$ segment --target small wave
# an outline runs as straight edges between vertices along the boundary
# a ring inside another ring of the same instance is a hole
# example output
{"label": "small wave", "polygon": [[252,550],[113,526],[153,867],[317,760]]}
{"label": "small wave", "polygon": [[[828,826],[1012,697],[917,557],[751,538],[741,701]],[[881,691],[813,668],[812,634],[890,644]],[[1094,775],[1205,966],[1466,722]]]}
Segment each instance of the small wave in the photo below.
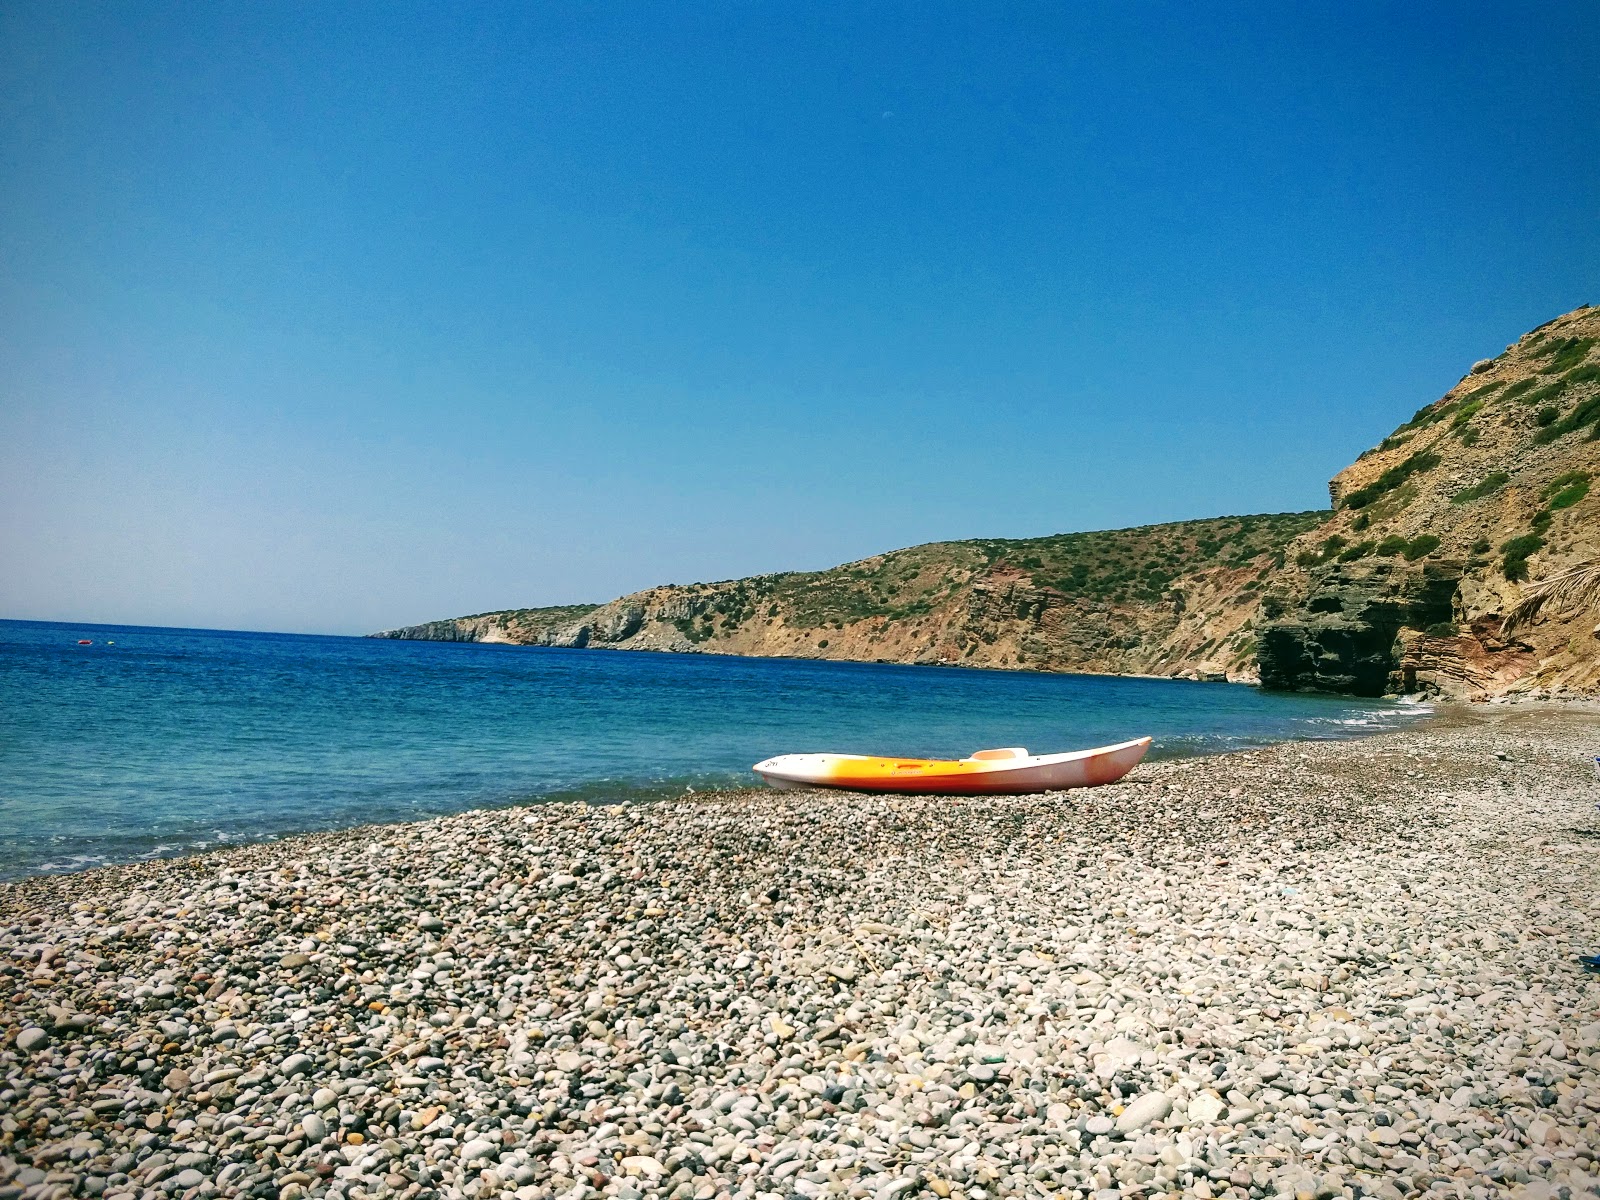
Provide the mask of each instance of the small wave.
{"label": "small wave", "polygon": [[65,873],[85,870],[105,865],[110,861],[107,856],[100,854],[83,854],[68,857],[64,859],[45,862],[38,865],[37,870],[42,873]]}

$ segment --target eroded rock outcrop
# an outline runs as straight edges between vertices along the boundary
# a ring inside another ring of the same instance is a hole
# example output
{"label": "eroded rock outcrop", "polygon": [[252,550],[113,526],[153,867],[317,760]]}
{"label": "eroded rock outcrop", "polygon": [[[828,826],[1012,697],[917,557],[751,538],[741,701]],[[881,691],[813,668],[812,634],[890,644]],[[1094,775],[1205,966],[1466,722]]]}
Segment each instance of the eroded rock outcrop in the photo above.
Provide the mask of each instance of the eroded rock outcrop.
{"label": "eroded rock outcrop", "polygon": [[[1378,696],[1396,690],[1393,676],[1398,664],[1397,640],[1404,629],[1421,630],[1449,626],[1462,567],[1456,562],[1427,563],[1414,567],[1403,562],[1383,561],[1332,565],[1311,572],[1307,589],[1292,613],[1264,624],[1258,653],[1261,683],[1267,687]],[[1286,607],[1280,597],[1269,594],[1264,604],[1264,614],[1282,613]]]}
{"label": "eroded rock outcrop", "polygon": [[1266,686],[1372,694],[1419,690],[1466,699],[1510,694],[1593,693],[1600,684],[1600,648],[1591,607],[1553,605],[1511,630],[1505,621],[1530,585],[1600,557],[1600,492],[1590,488],[1600,473],[1600,308],[1584,307],[1531,331],[1495,358],[1477,362],[1462,380],[1329,483],[1335,511],[1320,527],[1301,535],[1263,604],[1260,656],[1261,679]]}

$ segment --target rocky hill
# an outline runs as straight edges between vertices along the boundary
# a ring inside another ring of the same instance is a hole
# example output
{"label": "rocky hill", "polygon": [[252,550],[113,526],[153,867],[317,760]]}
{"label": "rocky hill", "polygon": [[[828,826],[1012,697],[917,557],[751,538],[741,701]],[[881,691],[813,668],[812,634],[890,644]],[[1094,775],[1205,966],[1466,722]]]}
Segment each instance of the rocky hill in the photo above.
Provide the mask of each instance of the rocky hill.
{"label": "rocky hill", "polygon": [[1600,308],[1584,307],[1537,328],[1466,376],[1330,482],[1333,511],[1223,518],[1031,539],[936,543],[888,553],[825,571],[653,588],[597,606],[509,610],[391,630],[375,636],[562,646],[709,652],[1256,680],[1270,687],[1376,695],[1420,690],[1464,697],[1600,691],[1600,635],[1594,603],[1600,592],[1600,494],[1589,489],[1600,470]]}
{"label": "rocky hill", "polygon": [[[1583,307],[1533,330],[1494,358],[1478,362],[1457,384],[1331,481],[1333,516],[1295,541],[1289,562],[1263,597],[1259,671],[1266,686],[1375,694],[1421,690],[1474,698],[1510,693],[1593,693],[1600,684],[1597,614],[1588,603],[1563,603],[1561,583],[1600,559],[1600,497],[1590,487],[1600,470],[1600,307]],[[1553,592],[1538,612],[1519,620],[1518,606],[1541,591]]]}
{"label": "rocky hill", "polygon": [[1259,592],[1285,564],[1285,548],[1296,536],[1320,524],[1328,514],[1311,512],[1212,519],[1029,539],[944,542],[895,551],[820,572],[785,573],[722,582],[654,587],[595,607],[508,610],[386,631],[374,636],[559,646],[684,651],[1113,673],[1151,673],[1254,680],[1255,624]]}

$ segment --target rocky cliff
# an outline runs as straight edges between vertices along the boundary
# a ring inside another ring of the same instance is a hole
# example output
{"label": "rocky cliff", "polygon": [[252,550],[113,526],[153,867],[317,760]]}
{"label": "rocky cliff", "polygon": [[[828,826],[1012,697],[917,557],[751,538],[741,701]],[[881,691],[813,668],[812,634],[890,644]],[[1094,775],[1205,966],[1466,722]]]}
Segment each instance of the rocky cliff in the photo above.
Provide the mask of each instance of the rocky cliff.
{"label": "rocky cliff", "polygon": [[1265,686],[1364,693],[1427,691],[1472,699],[1505,694],[1593,693],[1600,684],[1600,646],[1593,607],[1554,596],[1527,620],[1516,619],[1527,589],[1600,560],[1600,502],[1589,486],[1600,470],[1600,308],[1584,306],[1525,335],[1495,358],[1478,362],[1459,382],[1330,482],[1334,513],[1294,542],[1289,562],[1263,597],[1259,668]]}
{"label": "rocky cliff", "polygon": [[820,572],[777,574],[723,582],[655,587],[591,608],[510,610],[392,630],[376,636],[535,645],[723,653],[1115,673],[1154,673],[1214,679],[1253,679],[1258,592],[1283,565],[1286,544],[1324,519],[1323,512],[1211,519],[1032,539],[936,543],[888,553]]}
{"label": "rocky cliff", "polygon": [[1476,698],[1505,694],[1592,693],[1600,689],[1600,633],[1594,608],[1600,560],[1600,501],[1589,486],[1600,470],[1600,308],[1585,307],[1551,321],[1483,362],[1331,482],[1332,512],[1224,518],[1032,539],[935,543],[877,556],[826,571],[652,588],[599,606],[509,610],[388,631],[378,636],[559,646],[748,654],[1256,680],[1270,687],[1373,695],[1421,691]]}

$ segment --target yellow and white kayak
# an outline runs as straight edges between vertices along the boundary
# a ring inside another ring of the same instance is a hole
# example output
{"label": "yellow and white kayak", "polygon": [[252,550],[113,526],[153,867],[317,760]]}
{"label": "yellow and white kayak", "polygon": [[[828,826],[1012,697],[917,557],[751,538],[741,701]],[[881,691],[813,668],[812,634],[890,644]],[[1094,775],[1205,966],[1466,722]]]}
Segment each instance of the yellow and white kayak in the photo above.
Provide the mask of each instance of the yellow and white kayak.
{"label": "yellow and white kayak", "polygon": [[1023,794],[1101,785],[1119,780],[1145,757],[1153,739],[1146,737],[1100,748],[1049,755],[1031,755],[1026,749],[1014,747],[979,751],[964,759],[948,761],[824,753],[779,755],[754,765],[753,770],[771,785],[779,788],[824,787],[856,791],[928,794]]}

